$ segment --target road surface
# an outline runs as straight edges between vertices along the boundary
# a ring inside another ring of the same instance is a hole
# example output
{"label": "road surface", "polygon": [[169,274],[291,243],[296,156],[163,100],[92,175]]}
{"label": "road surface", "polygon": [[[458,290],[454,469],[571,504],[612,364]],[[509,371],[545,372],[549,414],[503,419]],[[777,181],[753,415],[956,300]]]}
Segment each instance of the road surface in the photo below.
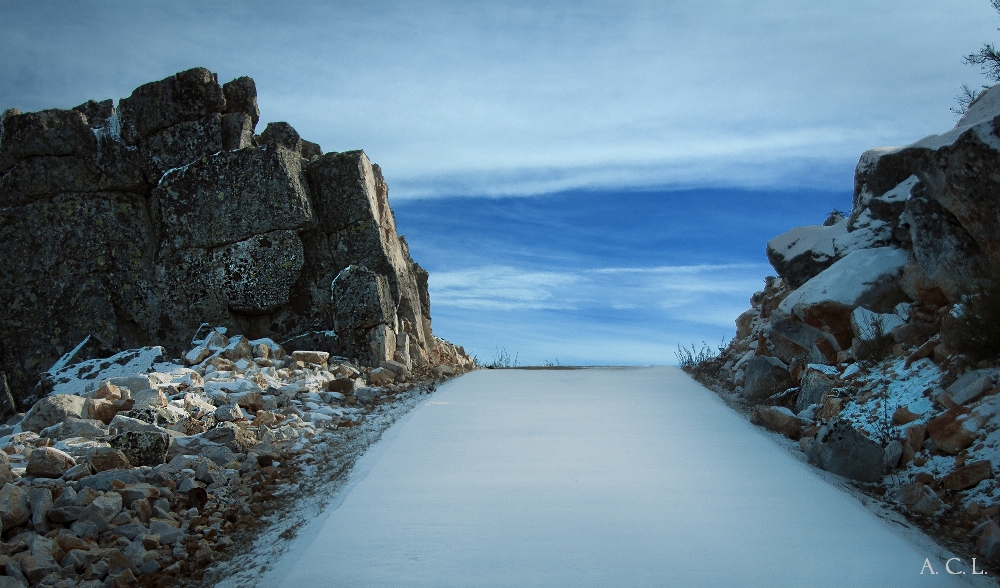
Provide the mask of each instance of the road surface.
{"label": "road surface", "polygon": [[864,586],[869,587],[964,586],[963,577],[947,575],[940,550],[896,524],[884,521],[727,406],[675,367],[560,370],[485,370],[467,374],[445,385],[390,430],[357,464],[350,482],[317,521],[303,529],[258,585],[267,587],[585,587]]}

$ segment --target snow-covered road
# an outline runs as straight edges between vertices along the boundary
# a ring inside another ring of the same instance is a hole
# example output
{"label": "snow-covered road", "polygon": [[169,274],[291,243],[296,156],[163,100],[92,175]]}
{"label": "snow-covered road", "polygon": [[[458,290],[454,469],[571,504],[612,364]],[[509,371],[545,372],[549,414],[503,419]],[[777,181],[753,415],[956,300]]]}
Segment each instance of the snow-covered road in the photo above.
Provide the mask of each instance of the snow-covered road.
{"label": "snow-covered road", "polygon": [[[719,398],[673,367],[618,369],[477,371],[448,383],[394,427],[358,462],[347,487],[319,519],[302,531],[259,584],[268,587],[598,587],[852,586],[897,587],[966,585],[948,573],[937,549],[882,520],[723,404]],[[938,574],[921,573],[926,557]]]}

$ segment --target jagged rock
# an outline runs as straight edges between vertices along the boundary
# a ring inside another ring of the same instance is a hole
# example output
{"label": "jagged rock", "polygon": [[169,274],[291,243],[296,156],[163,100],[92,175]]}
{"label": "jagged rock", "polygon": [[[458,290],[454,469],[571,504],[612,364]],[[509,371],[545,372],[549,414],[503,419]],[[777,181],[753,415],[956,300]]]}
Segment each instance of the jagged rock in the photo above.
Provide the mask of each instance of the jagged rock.
{"label": "jagged rock", "polygon": [[813,366],[807,365],[800,377],[800,389],[795,405],[796,412],[800,412],[814,404],[821,404],[833,386],[834,376],[826,371]]}
{"label": "jagged rock", "polygon": [[393,322],[394,310],[387,279],[383,276],[375,273],[362,266],[351,265],[341,271],[333,281],[334,304],[336,311],[335,322],[339,331],[365,329]]}
{"label": "jagged rock", "polygon": [[223,85],[223,90],[226,102],[225,113],[243,113],[249,116],[251,120],[251,133],[258,123],[260,115],[257,100],[257,94],[254,79],[244,76],[233,80]]}
{"label": "jagged rock", "polygon": [[52,493],[48,488],[31,488],[28,493],[30,506],[32,514],[31,516],[32,524],[36,532],[45,533],[49,531],[50,527],[47,515],[52,510],[53,506]]}
{"label": "jagged rock", "polygon": [[978,536],[976,546],[977,552],[989,561],[996,561],[1000,554],[1000,525],[990,519]]}
{"label": "jagged rock", "polygon": [[304,159],[311,161],[323,155],[320,145],[306,140],[302,140],[301,154]]}
{"label": "jagged rock", "polygon": [[369,372],[369,378],[372,384],[379,386],[386,385],[395,381],[396,375],[395,373],[383,367],[379,367]]}
{"label": "jagged rock", "polygon": [[780,359],[773,357],[758,356],[753,358],[746,363],[746,374],[742,394],[746,400],[760,400],[791,387],[792,381],[786,365]]}
{"label": "jagged rock", "polygon": [[139,142],[140,164],[150,183],[154,185],[158,184],[165,172],[191,163],[203,157],[220,151],[223,147],[223,135],[222,118],[217,112],[200,119],[182,122],[149,135]]}
{"label": "jagged rock", "polygon": [[165,434],[170,437],[182,435],[181,433],[145,421],[120,414],[117,414],[109,426],[123,432],[137,432],[142,433]]}
{"label": "jagged rock", "polygon": [[90,100],[73,108],[72,110],[80,112],[86,116],[88,124],[92,129],[102,129],[106,127],[108,123],[107,119],[115,115],[115,110],[113,100],[107,99],[100,101]]}
{"label": "jagged rock", "polygon": [[139,164],[138,151],[129,151],[122,145],[112,141],[102,143],[100,149],[84,158],[69,156],[42,156],[29,158],[19,162],[7,174],[0,177],[0,201],[3,205],[20,207],[62,194],[73,193],[91,194],[105,192],[119,192],[141,194],[148,188]]}
{"label": "jagged rock", "polygon": [[842,476],[864,482],[873,482],[880,479],[885,468],[885,452],[882,446],[859,432],[847,421],[837,418],[820,428],[807,454],[811,462],[823,469]]}
{"label": "jagged rock", "polygon": [[91,439],[108,434],[108,430],[102,421],[91,419],[78,419],[70,417],[65,421],[47,428],[40,432],[40,436],[58,439],[64,439],[74,437],[81,437]]}
{"label": "jagged rock", "polygon": [[914,513],[929,516],[941,510],[945,505],[932,489],[921,482],[917,481],[900,488],[896,496],[897,500],[906,506]]}
{"label": "jagged rock", "polygon": [[989,271],[984,253],[969,233],[939,202],[927,195],[922,194],[907,203],[904,218],[909,227],[911,246],[915,262],[915,268],[909,268],[906,284],[922,299],[932,298],[935,292],[941,292],[949,302],[958,302],[961,297],[978,278]]}
{"label": "jagged rock", "polygon": [[901,272],[908,259],[908,252],[894,247],[857,250],[844,257],[788,295],[778,307],[784,313],[795,316],[804,323],[833,334],[842,350],[850,347],[853,335],[850,324],[850,314],[856,308],[861,306],[877,312],[887,312],[907,298],[899,287]]}
{"label": "jagged rock", "polygon": [[853,231],[849,230],[849,224],[845,218],[831,225],[797,227],[772,239],[767,245],[766,252],[768,260],[783,281],[796,289],[850,252],[860,249],[888,245],[892,238],[884,232],[867,228]]}
{"label": "jagged rock", "polygon": [[0,451],[0,486],[2,486],[13,481],[15,477],[13,472],[12,465],[9,458],[6,453]]}
{"label": "jagged rock", "polygon": [[320,366],[324,369],[326,369],[330,353],[319,351],[294,351],[291,355],[293,361],[300,361]]}
{"label": "jagged rock", "polygon": [[263,143],[269,146],[281,146],[293,152],[301,155],[302,147],[302,141],[298,133],[291,125],[286,122],[273,122],[268,124],[261,136]]}
{"label": "jagged rock", "polygon": [[121,137],[127,144],[134,145],[142,139],[159,130],[187,121],[196,120],[210,114],[222,112],[226,106],[223,89],[218,83],[216,75],[204,68],[195,68],[174,75],[157,82],[152,82],[139,87],[127,98],[120,100]]}
{"label": "jagged rock", "polygon": [[986,392],[994,389],[994,380],[995,370],[975,370],[962,376],[946,389],[944,393],[936,399],[946,406],[965,405],[977,399]]}
{"label": "jagged rock", "polygon": [[255,444],[257,441],[231,422],[221,422],[201,435],[206,440],[226,447],[235,452],[244,452]]}
{"label": "jagged rock", "polygon": [[0,136],[0,173],[6,173],[19,162],[28,158],[42,156],[69,156],[86,157],[97,150],[97,140],[87,121],[87,117],[79,111],[71,110],[52,109],[39,112],[14,114],[5,116],[2,121],[3,131]]}
{"label": "jagged rock", "polygon": [[87,459],[90,463],[92,468],[95,473],[109,470],[124,469],[129,469],[131,465],[128,459],[123,452],[113,447],[96,447],[88,449]]}
{"label": "jagged rock", "polygon": [[175,248],[188,247],[208,248],[222,246],[274,231],[295,229],[305,226],[312,219],[312,211],[300,165],[299,155],[281,147],[244,149],[220,152],[197,161],[164,177],[153,193],[170,245]]}
{"label": "jagged rock", "polygon": [[798,439],[801,434],[802,423],[798,417],[793,414],[790,410],[784,407],[762,406],[755,406],[750,419],[751,423],[779,433],[792,439]]}
{"label": "jagged rock", "polygon": [[135,402],[132,410],[136,410],[149,409],[167,406],[168,401],[165,395],[160,389],[151,389],[139,390],[132,395]]}
{"label": "jagged rock", "polygon": [[[84,496],[84,490],[88,489],[92,490],[105,492],[109,490],[113,487],[116,480],[125,484],[133,484],[145,481],[145,478],[142,472],[136,469],[129,469],[127,470],[110,470],[97,473],[79,480],[74,487],[78,493],[78,498]],[[82,500],[77,502],[83,504]]]}
{"label": "jagged rock", "polygon": [[21,525],[27,522],[30,516],[29,499],[28,491],[21,487],[13,484],[6,484],[0,490],[0,523],[5,531]]}
{"label": "jagged rock", "polygon": [[37,584],[45,577],[54,572],[58,572],[60,568],[59,564],[53,559],[51,555],[43,555],[31,555],[24,557],[21,561],[21,567],[24,574],[32,584]]}
{"label": "jagged rock", "polygon": [[246,419],[240,407],[236,405],[226,405],[219,407],[214,411],[213,415],[218,422],[231,422],[239,420],[244,420]]}
{"label": "jagged rock", "polygon": [[791,364],[793,360],[799,360],[807,363],[826,364],[834,364],[840,348],[836,340],[832,335],[810,326],[800,321],[789,319],[776,319],[771,322],[769,339],[772,345],[771,351],[773,355],[787,364]]}
{"label": "jagged rock", "polygon": [[27,464],[26,473],[30,476],[49,478],[58,478],[67,470],[71,467],[76,465],[76,461],[68,454],[60,450],[50,447],[41,447],[32,451]]}
{"label": "jagged rock", "polygon": [[253,146],[253,124],[250,116],[243,113],[230,113],[222,116],[221,123],[222,149],[231,150],[241,149]]}
{"label": "jagged rock", "polygon": [[44,398],[35,403],[25,416],[21,423],[22,430],[38,432],[53,425],[59,424],[70,418],[83,419],[84,399],[75,395],[55,394]]}
{"label": "jagged rock", "polygon": [[[471,361],[460,349],[432,337],[426,272],[411,260],[405,239],[398,235],[381,171],[362,151],[323,155],[316,143],[296,142],[290,129],[280,138],[281,124],[264,133],[271,146],[254,147],[251,133],[259,117],[253,80],[241,77],[222,88],[209,70],[197,68],[142,86],[121,102],[117,115],[111,101],[85,103],[72,110],[22,114],[10,109],[1,123],[6,130],[0,155],[10,169],[0,173],[0,244],[7,254],[0,258],[0,306],[10,311],[0,315],[0,361],[18,403],[58,382],[56,377],[34,392],[37,374],[49,368],[71,348],[73,362],[113,356],[118,350],[157,342],[176,355],[189,350],[189,335],[202,323],[227,326],[232,333],[300,343],[308,348],[361,359],[371,365],[398,360],[412,370],[445,361],[465,366]],[[366,326],[339,337],[331,283],[341,269],[360,264],[386,279],[389,310],[377,332]],[[87,416],[109,422],[118,408],[90,398]],[[201,351],[190,359],[192,366],[206,360]]]}
{"label": "jagged rock", "polygon": [[132,430],[123,432],[109,438],[108,441],[112,447],[122,452],[132,466],[154,466],[166,461],[167,450],[170,442],[170,436],[165,433]]}

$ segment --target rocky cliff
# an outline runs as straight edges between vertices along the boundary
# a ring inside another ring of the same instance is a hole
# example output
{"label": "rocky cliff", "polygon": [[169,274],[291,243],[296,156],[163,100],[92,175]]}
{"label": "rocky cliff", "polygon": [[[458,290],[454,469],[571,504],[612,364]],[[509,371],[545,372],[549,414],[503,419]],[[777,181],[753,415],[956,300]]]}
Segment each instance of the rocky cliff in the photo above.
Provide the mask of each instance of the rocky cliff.
{"label": "rocky cliff", "polygon": [[322,350],[372,366],[393,359],[409,367],[470,363],[462,350],[432,336],[426,272],[411,259],[405,239],[398,235],[382,172],[361,150],[323,154],[318,145],[304,140],[288,123],[271,123],[257,136],[259,113],[254,81],[246,76],[220,85],[215,74],[200,67],[140,87],[119,101],[89,101],[74,108],[25,113],[10,108],[0,118],[0,303],[0,368],[17,400],[30,399],[39,374],[74,349],[73,361],[109,356],[122,349],[159,344],[176,356],[188,350],[195,334],[205,322],[251,338],[272,338],[288,349]]}
{"label": "rocky cliff", "polygon": [[816,466],[865,484],[959,551],[1000,563],[1000,484],[995,477],[1000,465],[1000,218],[1000,85],[981,93],[954,128],[904,147],[873,149],[862,155],[856,169],[852,212],[846,216],[834,211],[822,225],[798,227],[769,241],[766,254],[776,273],[751,300],[752,308],[736,319],[737,335],[719,357],[688,366],[697,376],[748,408],[755,423],[797,440],[801,449]]}

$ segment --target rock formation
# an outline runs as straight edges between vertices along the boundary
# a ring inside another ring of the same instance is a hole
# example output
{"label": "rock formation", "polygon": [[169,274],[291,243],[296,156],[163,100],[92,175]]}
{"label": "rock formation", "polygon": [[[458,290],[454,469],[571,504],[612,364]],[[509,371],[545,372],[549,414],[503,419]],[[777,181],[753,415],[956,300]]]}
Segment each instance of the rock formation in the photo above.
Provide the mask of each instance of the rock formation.
{"label": "rock formation", "polygon": [[1000,465],[1000,206],[1000,84],[981,93],[952,130],[900,147],[873,149],[863,154],[856,168],[852,212],[846,217],[835,211],[822,225],[798,227],[769,241],[766,254],[776,272],[751,299],[752,308],[736,319],[737,335],[718,357],[689,367],[697,376],[736,402],[751,406],[752,422],[798,441],[803,452],[814,465],[859,482],[869,483],[919,521],[934,518],[933,529],[966,543],[968,555],[1000,564],[1000,527],[992,522],[1000,512],[993,473]]}
{"label": "rock formation", "polygon": [[323,154],[317,144],[302,140],[288,123],[270,123],[260,136],[253,133],[260,118],[254,82],[245,76],[220,86],[216,74],[198,67],[140,87],[114,105],[112,99],[34,113],[6,110],[0,123],[0,273],[0,366],[16,399],[28,400],[40,374],[73,349],[73,361],[106,356],[127,348],[162,344],[171,354],[183,353],[202,323],[227,327],[230,333],[277,340],[289,349],[316,349],[352,358],[369,367],[394,359],[410,368],[469,363],[464,351],[432,336],[426,272],[411,259],[405,239],[397,233],[382,172],[362,150]]}

